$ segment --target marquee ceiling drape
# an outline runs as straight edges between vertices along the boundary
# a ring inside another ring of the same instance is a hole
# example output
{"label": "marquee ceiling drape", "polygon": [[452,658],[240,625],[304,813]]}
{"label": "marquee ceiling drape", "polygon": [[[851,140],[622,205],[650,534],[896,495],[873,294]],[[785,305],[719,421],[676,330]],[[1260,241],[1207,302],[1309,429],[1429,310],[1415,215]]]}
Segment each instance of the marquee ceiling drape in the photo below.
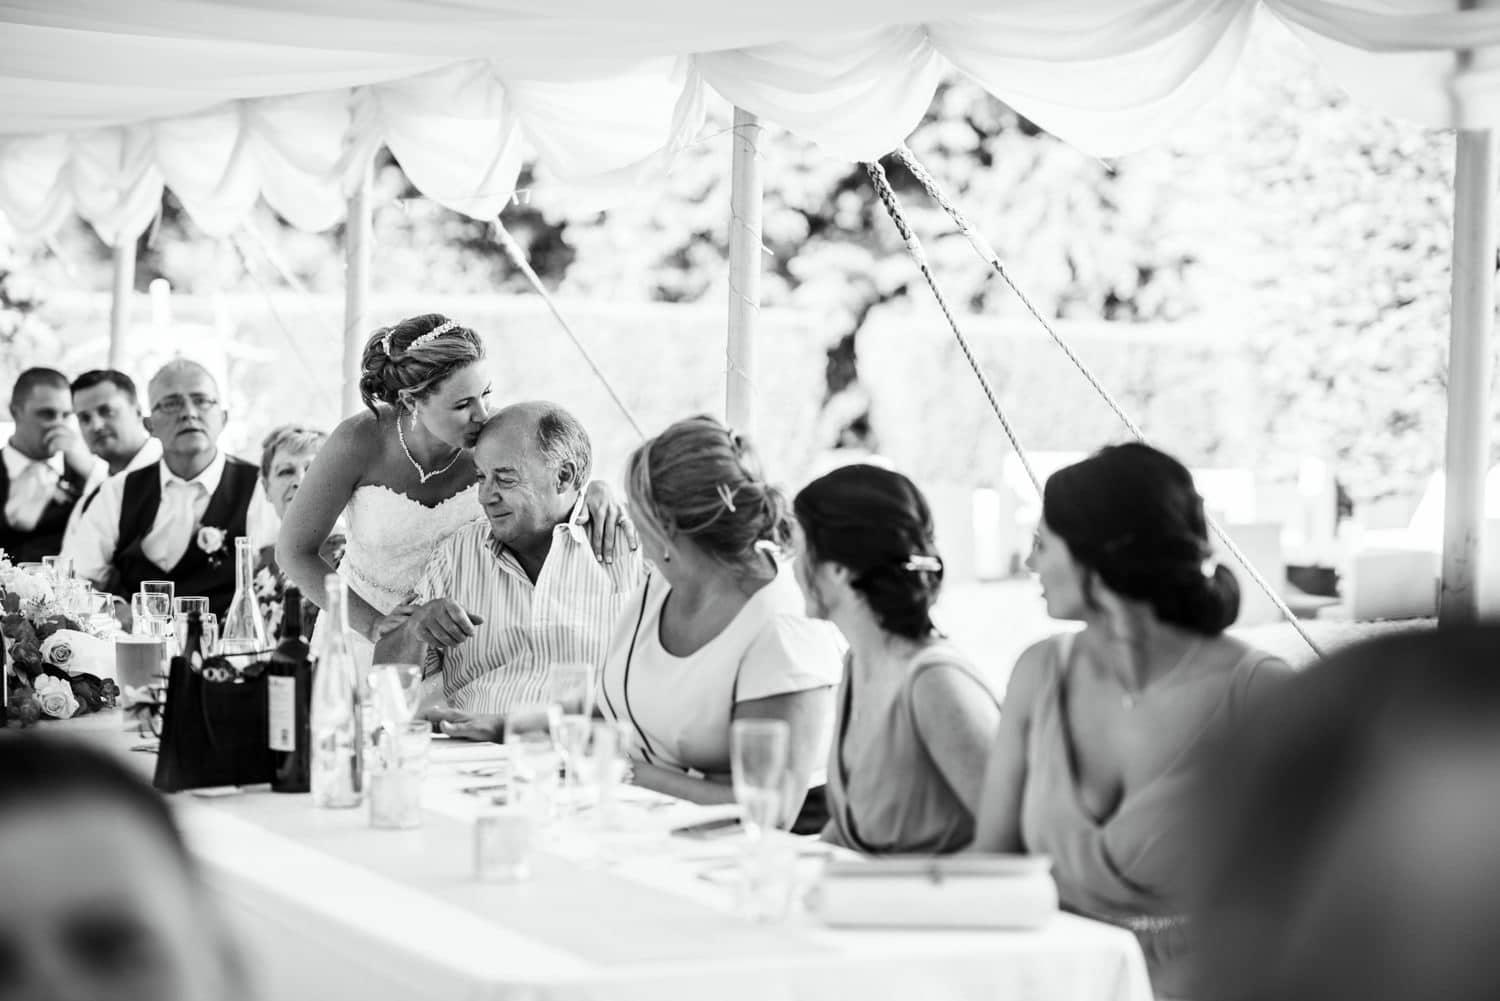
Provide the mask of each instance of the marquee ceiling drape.
{"label": "marquee ceiling drape", "polygon": [[[1351,93],[1393,115],[1434,127],[1500,125],[1500,9],[1461,10],[1455,0],[928,0],[915,24],[910,0],[764,0],[752,6],[687,0],[66,0],[0,0],[0,210],[23,235],[44,236],[76,213],[112,245],[147,228],[167,186],[202,228],[215,235],[233,231],[260,199],[301,229],[322,230],[342,219],[347,194],[377,148],[388,146],[419,191],[446,206],[479,218],[493,217],[509,201],[523,158],[535,156],[546,174],[563,182],[621,181],[646,175],[698,132],[712,93],[849,159],[872,159],[894,148],[915,128],[945,73],[962,72],[1051,132],[1090,153],[1107,157],[1151,144],[1228,80],[1259,8],[1285,20]],[[1478,50],[1475,68],[1459,71],[1455,51]]]}

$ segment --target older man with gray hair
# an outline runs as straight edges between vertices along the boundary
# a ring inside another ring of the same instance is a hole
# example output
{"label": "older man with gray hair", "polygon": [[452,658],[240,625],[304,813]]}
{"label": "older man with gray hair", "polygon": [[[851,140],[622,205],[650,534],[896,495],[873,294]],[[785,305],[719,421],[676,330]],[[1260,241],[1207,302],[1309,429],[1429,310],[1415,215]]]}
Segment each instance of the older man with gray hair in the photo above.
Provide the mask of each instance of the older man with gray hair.
{"label": "older man with gray hair", "polygon": [[643,561],[636,548],[602,565],[595,557],[586,529],[579,523],[585,512],[579,498],[593,466],[590,438],[574,415],[553,403],[527,402],[504,408],[486,421],[473,448],[480,479],[479,499],[485,518],[449,537],[432,556],[410,599],[381,623],[376,663],[414,660],[423,647],[430,674],[441,670],[443,694],[452,708],[478,714],[504,714],[518,707],[543,705],[551,664],[573,662],[599,666],[623,602],[643,576]]}
{"label": "older man with gray hair", "polygon": [[216,381],[204,366],[188,360],[176,359],[157,372],[148,385],[149,413],[144,422],[151,434],[161,442],[162,459],[143,468],[108,478],[70,529],[62,553],[72,558],[75,570],[128,602],[143,580],[171,580],[178,594],[209,597],[211,611],[223,616],[235,590],[234,538],[246,534],[246,514],[257,489],[258,467],[225,454],[217,444],[228,419]]}

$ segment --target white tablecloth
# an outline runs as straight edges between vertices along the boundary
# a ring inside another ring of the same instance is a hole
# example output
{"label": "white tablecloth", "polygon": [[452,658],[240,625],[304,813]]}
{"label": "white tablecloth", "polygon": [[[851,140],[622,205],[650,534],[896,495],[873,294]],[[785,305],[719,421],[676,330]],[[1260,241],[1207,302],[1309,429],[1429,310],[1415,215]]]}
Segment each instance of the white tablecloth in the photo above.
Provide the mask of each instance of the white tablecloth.
{"label": "white tablecloth", "polygon": [[[500,757],[500,748],[435,740],[422,829],[408,832],[370,831],[364,810],[313,810],[307,797],[253,791],[214,800],[187,793],[173,797],[190,843],[243,936],[267,999],[462,999],[660,1001],[821,1001],[891,999],[902,1001],[1150,1001],[1151,993],[1140,950],[1128,932],[1065,914],[1034,932],[829,930],[802,913],[779,925],[754,924],[736,915],[723,861],[735,845],[665,837],[666,826],[701,817],[708,808],[665,804],[636,789],[625,806],[627,834],[548,834],[534,862],[532,879],[514,885],[481,883],[472,878],[471,820],[479,801],[457,790],[487,781],[460,771]],[[104,717],[49,726],[83,732],[122,749],[140,741],[117,732]],[[153,756],[131,754],[145,768]]]}

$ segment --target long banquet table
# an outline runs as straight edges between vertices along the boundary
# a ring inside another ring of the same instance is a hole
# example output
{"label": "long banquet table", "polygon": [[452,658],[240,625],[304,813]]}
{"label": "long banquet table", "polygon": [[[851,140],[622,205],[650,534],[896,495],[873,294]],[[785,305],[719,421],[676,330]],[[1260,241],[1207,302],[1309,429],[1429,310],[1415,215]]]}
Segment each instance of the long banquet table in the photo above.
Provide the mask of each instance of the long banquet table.
{"label": "long banquet table", "polygon": [[[757,924],[739,916],[734,905],[734,839],[695,841],[667,835],[668,827],[708,817],[721,808],[699,807],[626,786],[622,793],[623,830],[603,835],[579,821],[543,836],[528,880],[512,884],[480,883],[472,877],[472,824],[480,803],[460,789],[485,781],[465,773],[503,757],[502,748],[435,739],[423,804],[424,827],[413,831],[371,831],[364,810],[316,810],[307,797],[252,790],[223,797],[172,796],[187,837],[244,942],[266,999],[506,999],[510,1001],[793,1001],[897,999],[904,1001],[1151,1001],[1151,990],[1136,940],[1126,931],[1062,914],[1037,931],[833,930],[800,911],[781,924]],[[118,714],[107,713],[46,728],[111,746],[148,771],[155,756],[128,751],[141,740],[122,731]]]}

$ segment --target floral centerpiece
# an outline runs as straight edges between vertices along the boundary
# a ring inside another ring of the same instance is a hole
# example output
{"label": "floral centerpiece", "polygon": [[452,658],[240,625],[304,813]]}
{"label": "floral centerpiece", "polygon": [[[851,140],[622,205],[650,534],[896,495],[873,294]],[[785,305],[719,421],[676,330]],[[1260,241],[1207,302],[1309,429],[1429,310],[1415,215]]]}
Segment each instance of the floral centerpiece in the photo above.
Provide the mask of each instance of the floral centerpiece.
{"label": "floral centerpiece", "polygon": [[0,725],[17,724],[24,727],[43,719],[64,719],[113,707],[120,692],[114,679],[105,675],[113,673],[114,661],[111,642],[83,626],[59,606],[50,583],[0,558],[0,646],[4,647],[6,706]]}

